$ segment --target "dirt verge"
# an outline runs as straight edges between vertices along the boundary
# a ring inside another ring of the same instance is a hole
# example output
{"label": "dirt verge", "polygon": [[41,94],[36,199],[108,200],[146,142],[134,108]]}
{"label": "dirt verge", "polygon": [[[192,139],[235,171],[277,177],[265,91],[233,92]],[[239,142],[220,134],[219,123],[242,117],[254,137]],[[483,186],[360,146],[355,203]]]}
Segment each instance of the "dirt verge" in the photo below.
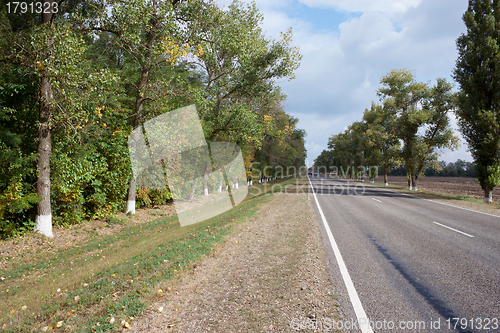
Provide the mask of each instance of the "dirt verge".
{"label": "dirt verge", "polygon": [[306,194],[283,194],[277,195],[253,218],[237,226],[236,230],[216,252],[178,280],[166,291],[162,300],[156,303],[141,317],[134,320],[127,332],[261,332],[294,332],[293,319],[327,317],[338,320],[339,316],[336,302],[333,293],[322,242],[310,196]]}

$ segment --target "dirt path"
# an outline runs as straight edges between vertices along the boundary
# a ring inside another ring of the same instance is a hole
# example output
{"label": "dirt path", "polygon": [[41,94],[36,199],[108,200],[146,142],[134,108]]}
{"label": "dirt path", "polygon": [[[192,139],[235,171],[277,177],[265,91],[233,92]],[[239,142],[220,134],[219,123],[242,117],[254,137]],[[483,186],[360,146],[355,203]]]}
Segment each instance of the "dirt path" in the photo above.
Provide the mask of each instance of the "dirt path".
{"label": "dirt path", "polygon": [[165,293],[162,301],[154,304],[142,317],[134,320],[127,332],[294,332],[292,319],[317,318],[326,318],[339,319],[338,311],[327,267],[323,246],[311,200],[307,194],[278,194],[253,218],[237,226],[237,229],[219,250],[177,281]]}

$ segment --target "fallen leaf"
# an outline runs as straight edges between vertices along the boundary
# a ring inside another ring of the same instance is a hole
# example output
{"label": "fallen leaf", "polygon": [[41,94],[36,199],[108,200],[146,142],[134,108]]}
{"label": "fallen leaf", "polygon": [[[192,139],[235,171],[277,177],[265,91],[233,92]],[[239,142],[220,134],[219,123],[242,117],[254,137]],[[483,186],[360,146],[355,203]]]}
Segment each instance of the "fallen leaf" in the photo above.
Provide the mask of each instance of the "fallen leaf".
{"label": "fallen leaf", "polygon": [[113,317],[112,316],[109,322],[111,324],[113,324],[115,322],[115,318]]}
{"label": "fallen leaf", "polygon": [[59,321],[58,323],[57,321],[56,327],[58,328],[62,327],[63,323],[63,321]]}
{"label": "fallen leaf", "polygon": [[165,307],[159,307],[158,310],[158,312],[161,312],[159,313],[163,312],[164,308]]}
{"label": "fallen leaf", "polygon": [[27,308],[27,306],[25,305],[21,307],[22,310],[26,310]]}
{"label": "fallen leaf", "polygon": [[78,302],[80,298],[81,297],[77,295],[77,296],[74,297],[74,301],[77,302]]}

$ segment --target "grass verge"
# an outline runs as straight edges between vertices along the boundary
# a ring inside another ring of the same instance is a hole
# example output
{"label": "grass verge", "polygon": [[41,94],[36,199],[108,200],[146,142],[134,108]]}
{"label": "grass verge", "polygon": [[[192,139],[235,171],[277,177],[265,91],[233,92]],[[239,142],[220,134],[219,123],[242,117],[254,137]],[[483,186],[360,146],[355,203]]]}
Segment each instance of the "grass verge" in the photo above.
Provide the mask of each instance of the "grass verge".
{"label": "grass verge", "polygon": [[[119,332],[124,322],[129,322],[142,313],[144,309],[157,300],[168,296],[174,280],[216,249],[230,233],[233,225],[252,217],[264,203],[269,202],[271,192],[280,192],[296,179],[291,178],[258,185],[250,188],[248,197],[236,207],[218,216],[205,221],[181,228],[176,217],[161,217],[153,221],[127,227],[112,235],[102,236],[97,235],[71,248],[32,254],[16,263],[10,269],[0,271],[0,315],[0,328],[5,332],[57,331],[64,332]],[[122,224],[122,219],[107,220],[108,224]]]}

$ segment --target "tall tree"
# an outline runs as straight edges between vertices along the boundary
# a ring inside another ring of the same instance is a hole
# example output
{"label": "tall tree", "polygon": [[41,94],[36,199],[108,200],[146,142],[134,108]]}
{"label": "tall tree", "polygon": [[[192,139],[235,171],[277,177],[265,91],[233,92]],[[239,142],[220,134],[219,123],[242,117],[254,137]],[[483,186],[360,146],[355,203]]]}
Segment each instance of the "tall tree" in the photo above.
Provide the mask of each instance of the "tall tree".
{"label": "tall tree", "polygon": [[422,134],[418,135],[417,142],[415,149],[415,168],[414,181],[413,185],[416,190],[417,182],[419,177],[425,168],[437,160],[439,149],[446,148],[453,150],[457,149],[459,144],[459,139],[453,134],[448,113],[453,110],[455,102],[455,96],[451,91],[453,86],[443,78],[438,78],[435,86],[431,88],[428,99],[424,101],[423,112],[427,112],[427,119],[424,125],[426,131]]}
{"label": "tall tree", "polygon": [[[395,117],[396,115],[394,105],[391,101],[387,101],[382,105],[377,105],[372,103],[370,110],[366,109],[363,115],[363,120],[366,125],[365,133],[366,141],[366,162],[369,166],[374,167],[381,166],[384,174],[384,183],[388,186],[388,180],[387,176],[389,171],[395,166],[400,164],[399,154],[400,144],[396,131],[397,126]],[[372,180],[376,175],[376,167],[369,170]]]}
{"label": "tall tree", "polygon": [[[38,91],[35,97],[38,109],[38,119],[39,123],[37,137],[32,139],[37,140],[37,173],[36,190],[39,200],[37,207],[35,230],[47,236],[52,238],[51,179],[50,163],[52,152],[52,135],[55,128],[75,128],[74,124],[85,118],[87,110],[86,106],[91,98],[91,94],[99,95],[104,82],[110,79],[105,70],[99,71],[94,71],[85,60],[85,54],[87,47],[82,37],[68,21],[69,14],[65,8],[61,7],[61,3],[52,0],[42,1],[42,8],[49,8],[41,13],[28,15],[24,24],[17,16],[7,16],[11,25],[10,29],[2,30],[2,37],[12,41],[8,47],[2,50],[2,60],[22,69],[28,75],[32,75],[38,79]],[[39,24],[33,20],[38,15]]]}
{"label": "tall tree", "polygon": [[[186,56],[191,51],[183,33],[180,21],[186,20],[186,13],[199,5],[201,1],[192,1],[188,5],[186,1],[174,0],[161,0],[135,1],[116,0],[110,2],[107,10],[103,10],[100,15],[92,17],[85,17],[81,12],[76,15],[80,27],[100,33],[100,38],[108,40],[110,45],[106,52],[114,56],[118,64],[114,69],[123,77],[122,81],[127,99],[124,106],[130,113],[129,117],[133,129],[139,127],[146,121],[170,109],[175,103],[179,91],[174,91],[172,82],[180,77],[172,68],[182,56]],[[131,176],[127,193],[127,212],[135,213],[136,200],[136,187],[137,179]],[[181,4],[186,6],[179,8]]]}
{"label": "tall tree", "polygon": [[332,135],[329,139],[328,144],[328,148],[333,151],[334,164],[337,168],[337,173],[345,178],[347,174],[351,179],[353,176],[360,177],[360,173],[364,175],[365,170],[364,165],[365,148],[364,125],[362,122],[354,122],[343,132],[337,135]]}
{"label": "tall tree", "polygon": [[457,114],[461,131],[467,142],[475,163],[475,173],[484,192],[484,202],[492,202],[492,192],[500,183],[500,1],[493,0],[470,0],[467,10],[462,17],[468,31],[457,38],[457,46],[459,53],[454,72],[454,78],[460,85]]}
{"label": "tall tree", "polygon": [[323,172],[326,174],[330,174],[328,173],[333,172],[335,173],[334,154],[332,150],[323,150],[319,156],[314,160],[314,170],[318,170],[318,173]]}
{"label": "tall tree", "polygon": [[397,126],[398,138],[403,141],[403,145],[401,154],[408,177],[408,185],[411,190],[414,187],[417,164],[418,151],[417,153],[418,138],[417,134],[419,129],[428,119],[428,113],[422,110],[423,101],[428,97],[428,88],[425,83],[417,82],[413,73],[405,69],[393,70],[383,77],[380,82],[383,86],[378,91],[379,97],[384,101],[388,99],[392,99],[397,115]]}

